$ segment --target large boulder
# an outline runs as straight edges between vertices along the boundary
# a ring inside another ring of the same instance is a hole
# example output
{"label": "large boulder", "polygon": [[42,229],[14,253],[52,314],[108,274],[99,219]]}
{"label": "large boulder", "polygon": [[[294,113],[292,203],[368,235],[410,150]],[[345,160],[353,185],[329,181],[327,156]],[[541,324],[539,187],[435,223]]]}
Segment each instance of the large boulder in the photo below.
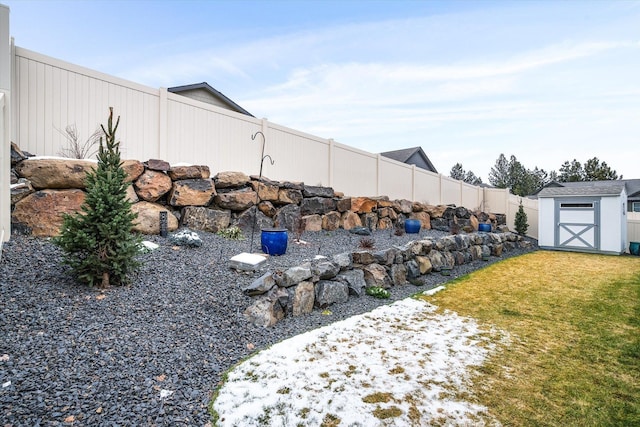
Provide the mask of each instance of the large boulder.
{"label": "large boulder", "polygon": [[351,210],[351,198],[341,198],[336,201],[336,210],[341,213]]}
{"label": "large boulder", "polygon": [[410,215],[412,219],[416,219],[420,221],[422,229],[427,230],[431,229],[431,222],[429,214],[426,212],[416,212]]}
{"label": "large boulder", "polygon": [[171,166],[167,173],[170,178],[175,181],[189,179],[210,179],[210,170],[208,166],[204,165],[178,165],[176,166]]}
{"label": "large boulder", "polygon": [[280,188],[279,190],[277,204],[299,204],[303,199],[302,191],[297,189],[289,188]]}
{"label": "large boulder", "polygon": [[86,174],[97,167],[97,162],[92,160],[74,159],[42,158],[35,157],[24,160],[17,165],[15,169],[20,176],[29,180],[35,189],[82,189],[86,188],[85,180]]}
{"label": "large boulder", "polygon": [[132,182],[138,179],[145,169],[143,163],[137,160],[124,160],[122,163],[122,168],[125,172],[126,176],[125,181],[128,182]]}
{"label": "large boulder", "polygon": [[134,187],[139,197],[143,200],[149,202],[155,202],[167,193],[172,189],[172,182],[170,177],[161,171],[150,170],[148,169],[134,181]]}
{"label": "large boulder", "polygon": [[205,206],[209,204],[212,198],[216,194],[212,179],[187,179],[173,182],[173,185],[168,197],[168,202],[173,206],[179,207],[190,206]]}
{"label": "large boulder", "polygon": [[258,196],[261,201],[276,202],[279,200],[279,186],[274,183],[266,181],[267,182],[259,181],[251,181],[251,186]]}
{"label": "large boulder", "polygon": [[357,213],[369,213],[377,209],[378,201],[367,197],[356,197],[351,199],[351,205],[350,210]]}
{"label": "large boulder", "polygon": [[342,272],[337,275],[334,280],[341,282],[346,284],[350,295],[354,295],[359,297],[363,295],[366,283],[364,279],[364,272],[360,269],[354,269]]}
{"label": "large boulder", "polygon": [[336,209],[336,204],[335,200],[329,198],[319,197],[312,197],[310,198],[306,198],[301,201],[300,206],[302,215],[309,215],[316,214],[323,215],[327,213]]}
{"label": "large boulder", "polygon": [[312,281],[303,281],[296,286],[294,291],[292,305],[292,312],[293,316],[297,316],[312,313],[315,301],[315,287]]}
{"label": "large boulder", "polygon": [[356,227],[361,227],[362,223],[360,218],[358,214],[352,211],[347,211],[342,214],[341,221],[341,227],[346,230],[349,230]]}
{"label": "large boulder", "polygon": [[405,199],[401,199],[403,200],[398,200],[394,201],[394,208],[398,213],[407,214],[407,215],[412,213],[413,211],[413,202]]}
{"label": "large boulder", "polygon": [[17,227],[23,229],[30,230],[32,235],[45,237],[58,235],[62,224],[64,214],[72,214],[80,211],[86,195],[82,190],[76,189],[69,189],[65,190],[41,190],[31,194],[16,203],[14,211],[12,213],[12,223]]}
{"label": "large boulder", "polygon": [[339,212],[333,211],[334,212],[329,212],[325,215],[322,216],[322,230],[332,231],[337,230],[340,226],[340,222],[341,216]]}
{"label": "large boulder", "polygon": [[301,216],[299,206],[292,204],[286,205],[279,209],[278,210],[275,217],[275,223],[277,227],[285,228],[289,230],[294,230],[297,222]]}
{"label": "large boulder", "polygon": [[324,308],[335,303],[343,303],[348,301],[349,291],[347,284],[338,281],[320,280],[315,286],[315,305],[320,308]]}
{"label": "large boulder", "polygon": [[229,209],[233,211],[242,211],[254,206],[257,202],[257,193],[247,188],[244,189],[220,193],[214,197],[215,204],[224,209]]}
{"label": "large boulder", "polygon": [[12,206],[29,195],[35,192],[29,180],[23,178],[19,178],[16,183],[11,185],[10,190],[10,198]]}
{"label": "large boulder", "polygon": [[211,209],[206,207],[196,206],[188,206],[183,209],[181,220],[183,226],[193,229],[216,233],[221,230],[229,227],[231,220],[231,212],[227,210]]}
{"label": "large boulder", "polygon": [[250,180],[249,176],[241,172],[221,172],[216,174],[214,178],[215,185],[217,189],[226,188],[233,188],[242,187],[248,184]]}
{"label": "large boulder", "polygon": [[320,197],[333,198],[335,194],[333,188],[329,187],[315,186],[311,186],[305,185],[303,188],[303,194],[305,198]]}
{"label": "large boulder", "polygon": [[390,278],[387,273],[385,268],[378,264],[370,264],[363,267],[364,279],[366,283],[366,287],[381,287],[386,289],[391,287],[392,283]]}
{"label": "large boulder", "polygon": [[234,222],[236,223],[238,227],[247,232],[255,228],[256,232],[264,228],[272,228],[274,224],[274,220],[266,215],[261,211],[256,209],[256,207],[252,207],[248,209],[239,213],[236,217]]}
{"label": "large boulder", "polygon": [[171,232],[176,230],[178,227],[178,220],[173,213],[161,205],[145,201],[141,201],[132,205],[131,210],[138,215],[137,219],[134,222],[133,230],[145,234],[160,234],[160,212],[167,212],[167,230]]}
{"label": "large boulder", "polygon": [[288,299],[288,292],[284,289],[274,288],[268,294],[257,297],[254,303],[245,310],[244,315],[247,320],[256,326],[269,327],[274,325],[279,321],[283,319],[285,315],[285,306],[284,308],[282,302],[285,297]]}

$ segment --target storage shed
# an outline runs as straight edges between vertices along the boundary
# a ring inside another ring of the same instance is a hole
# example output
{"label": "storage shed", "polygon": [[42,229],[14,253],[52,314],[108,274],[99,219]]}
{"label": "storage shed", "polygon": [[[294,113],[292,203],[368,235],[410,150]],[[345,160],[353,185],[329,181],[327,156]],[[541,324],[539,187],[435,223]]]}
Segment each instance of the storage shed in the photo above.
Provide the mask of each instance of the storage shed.
{"label": "storage shed", "polygon": [[627,245],[627,193],[624,181],[592,181],[590,182],[572,182],[562,183],[552,182],[538,193],[539,247],[546,249],[617,254],[623,253]]}

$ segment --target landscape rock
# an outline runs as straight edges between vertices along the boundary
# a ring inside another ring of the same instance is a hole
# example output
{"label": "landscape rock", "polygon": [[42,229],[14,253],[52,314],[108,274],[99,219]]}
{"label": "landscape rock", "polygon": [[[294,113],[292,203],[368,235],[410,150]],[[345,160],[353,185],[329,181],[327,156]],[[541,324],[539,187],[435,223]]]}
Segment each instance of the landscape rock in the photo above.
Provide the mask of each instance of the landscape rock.
{"label": "landscape rock", "polygon": [[339,229],[340,225],[341,216],[339,212],[333,211],[322,216],[322,222],[321,226],[323,230],[332,231]]}
{"label": "landscape rock", "polygon": [[255,296],[264,294],[271,290],[276,284],[276,283],[271,272],[267,272],[255,280],[250,284],[242,288],[242,292],[249,296]]}
{"label": "landscape rock", "polygon": [[275,218],[275,223],[277,227],[285,228],[289,230],[294,230],[296,223],[301,216],[299,206],[294,204],[290,204],[282,207],[277,211]]}
{"label": "landscape rock", "polygon": [[277,204],[291,204],[298,205],[303,199],[302,191],[297,189],[285,188],[280,188],[278,193],[278,197]]}
{"label": "landscape rock", "polygon": [[334,211],[336,207],[336,203],[333,199],[320,197],[312,197],[310,198],[305,198],[300,202],[301,215],[307,215],[316,214],[323,215],[331,211]]}
{"label": "landscape rock", "polygon": [[405,199],[401,200],[398,200],[394,202],[394,209],[399,213],[405,214],[407,215],[412,213],[413,211],[413,202]]}
{"label": "landscape rock", "polygon": [[85,180],[86,174],[97,167],[97,162],[91,160],[73,159],[39,158],[35,157],[24,160],[17,165],[15,169],[19,176],[29,180],[34,189],[82,189],[86,188]]}
{"label": "landscape rock", "polygon": [[258,205],[258,209],[264,214],[269,217],[273,218],[276,215],[277,211],[273,204],[269,201],[260,201]]}
{"label": "landscape rock", "polygon": [[279,199],[279,186],[269,182],[251,181],[251,185],[253,189],[257,194],[260,200],[264,201],[273,202],[277,202]]}
{"label": "landscape rock", "polygon": [[362,223],[360,219],[359,215],[352,211],[347,211],[342,214],[341,221],[341,227],[346,230],[350,230],[358,227],[362,227]]}
{"label": "landscape rock", "polygon": [[351,210],[351,198],[341,198],[336,201],[336,209],[339,213],[343,213],[347,211]]}
{"label": "landscape rock", "polygon": [[343,303],[348,301],[349,291],[347,284],[336,281],[320,280],[315,286],[315,305],[320,308],[324,308],[335,303]]}
{"label": "landscape rock", "polygon": [[12,213],[12,223],[23,229],[30,230],[32,235],[40,237],[44,237],[57,236],[63,223],[63,218],[64,214],[73,214],[81,211],[81,207],[85,200],[86,193],[79,189],[55,190],[48,189],[37,191],[29,195],[17,202]]}
{"label": "landscape rock", "polygon": [[204,165],[193,165],[185,166],[179,165],[181,166],[171,166],[167,173],[170,178],[174,181],[184,180],[189,179],[210,179],[210,170],[208,166]]}
{"label": "landscape rock", "polygon": [[350,210],[358,214],[363,213],[368,213],[372,212],[377,209],[378,202],[376,200],[366,197],[356,197],[351,199],[351,205]]}
{"label": "landscape rock", "polygon": [[407,267],[403,264],[393,264],[390,269],[390,278],[394,286],[398,286],[403,285],[407,282]]}
{"label": "landscape rock", "polygon": [[247,320],[256,326],[269,327],[274,325],[279,321],[283,319],[285,315],[285,311],[275,295],[264,295],[257,298],[255,302],[244,311],[244,315]]}
{"label": "landscape rock", "polygon": [[242,187],[248,184],[250,180],[249,176],[241,172],[233,172],[220,172],[214,176],[214,180],[216,189],[229,188],[233,188]]}
{"label": "landscape rock", "polygon": [[310,262],[305,264],[297,266],[292,267],[284,271],[282,275],[282,282],[277,284],[283,287],[288,287],[293,286],[312,277],[311,266]]}
{"label": "landscape rock", "polygon": [[183,226],[194,229],[215,233],[220,231],[229,227],[231,220],[231,212],[228,210],[222,210],[203,207],[187,206],[182,211],[181,221]]}
{"label": "landscape rock", "polygon": [[131,204],[136,203],[140,200],[132,184],[129,184],[126,189],[126,200],[128,200]]}
{"label": "landscape rock", "polygon": [[208,179],[186,179],[184,180],[173,181],[173,185],[168,197],[168,203],[173,206],[179,207],[192,206],[205,206],[209,204],[211,200],[216,194],[214,185],[212,180]]}
{"label": "landscape rock", "polygon": [[381,287],[387,289],[391,287],[392,283],[384,267],[378,264],[370,264],[363,267],[364,279],[366,283],[366,287]]}
{"label": "landscape rock", "polygon": [[131,210],[138,215],[137,219],[134,222],[133,230],[145,234],[160,234],[160,221],[159,216],[160,212],[167,212],[167,230],[170,232],[175,231],[178,227],[178,220],[173,213],[168,210],[164,206],[146,201],[142,201],[132,205]]}
{"label": "landscape rock", "polygon": [[14,205],[18,202],[23,199],[27,196],[35,192],[29,180],[24,178],[19,178],[15,184],[11,185],[10,196],[11,204]]}
{"label": "landscape rock", "polygon": [[307,215],[302,217],[305,225],[305,231],[309,231],[316,232],[322,230],[322,216],[315,214],[311,215]]}
{"label": "landscape rock", "polygon": [[254,206],[236,215],[235,221],[238,227],[247,232],[253,229],[255,224],[255,231],[259,234],[261,229],[266,228],[272,228],[274,225],[274,220],[264,214]]}
{"label": "landscape rock", "polygon": [[148,161],[144,163],[147,169],[156,171],[165,172],[169,171],[171,167],[169,163],[165,161],[157,159],[149,159]]}
{"label": "landscape rock", "polygon": [[312,264],[312,272],[313,276],[317,277],[322,280],[333,279],[340,271],[340,266],[332,262],[327,260],[323,260]]}
{"label": "landscape rock", "polygon": [[329,187],[317,186],[309,186],[305,185],[303,188],[303,196],[306,198],[320,197],[329,198],[333,198],[335,194],[333,188]]}
{"label": "landscape rock", "polygon": [[296,286],[293,297],[292,312],[293,316],[298,316],[308,314],[312,312],[315,304],[315,288],[313,282],[303,281]]}
{"label": "landscape rock", "polygon": [[172,187],[172,183],[171,178],[163,172],[147,169],[133,184],[137,194],[143,200],[149,202],[155,202],[170,191]]}
{"label": "landscape rock", "polygon": [[216,205],[224,209],[229,209],[233,211],[243,211],[255,205],[257,201],[257,194],[253,191],[247,188],[239,190],[222,193],[219,193],[213,198]]}
{"label": "landscape rock", "polygon": [[132,182],[136,180],[140,177],[144,171],[144,164],[137,160],[124,160],[122,164],[122,168],[125,172],[126,175],[125,182]]}
{"label": "landscape rock", "polygon": [[364,274],[363,270],[359,269],[354,269],[341,272],[336,276],[334,280],[347,284],[349,294],[359,297],[363,295],[366,284],[364,278]]}

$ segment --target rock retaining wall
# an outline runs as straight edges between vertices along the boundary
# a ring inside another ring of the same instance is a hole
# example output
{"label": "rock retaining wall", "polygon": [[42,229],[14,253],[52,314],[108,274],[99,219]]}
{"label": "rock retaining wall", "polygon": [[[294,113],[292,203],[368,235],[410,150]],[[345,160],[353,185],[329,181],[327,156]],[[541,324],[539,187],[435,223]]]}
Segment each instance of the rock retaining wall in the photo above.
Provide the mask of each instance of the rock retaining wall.
{"label": "rock retaining wall", "polygon": [[[478,222],[490,222],[493,230],[505,231],[506,216],[473,211],[460,207],[439,205],[435,206],[407,200],[390,200],[386,197],[346,197],[329,187],[311,186],[295,182],[279,182],[247,175],[241,172],[219,172],[212,179],[208,165],[170,165],[165,161],[151,159],[144,163],[136,160],[125,160],[123,164],[129,184],[128,195],[133,211],[139,214],[134,230],[148,234],[160,234],[159,212],[168,212],[168,232],[182,226],[215,233],[234,224],[247,231],[255,222],[259,228],[283,227],[293,232],[346,229],[362,226],[372,229],[387,229],[401,226],[405,218],[420,219],[423,229],[431,229],[473,232],[478,229]],[[84,178],[87,171],[96,166],[96,161],[55,158],[31,157],[13,144],[11,152],[11,203],[13,231],[42,236],[56,236],[62,223],[62,213],[78,212],[84,200]]]}
{"label": "rock retaining wall", "polygon": [[386,289],[411,283],[417,285],[424,284],[426,275],[491,256],[501,256],[502,252],[531,246],[530,242],[513,233],[478,233],[451,235],[438,239],[428,238],[378,251],[362,250],[342,253],[329,258],[324,257],[281,271],[268,272],[243,289],[244,294],[255,297],[254,303],[245,310],[244,315],[252,323],[265,327],[272,326],[286,316],[297,316],[307,314],[316,308],[323,309],[335,303],[345,302],[354,297],[361,297],[367,288],[378,287]]}

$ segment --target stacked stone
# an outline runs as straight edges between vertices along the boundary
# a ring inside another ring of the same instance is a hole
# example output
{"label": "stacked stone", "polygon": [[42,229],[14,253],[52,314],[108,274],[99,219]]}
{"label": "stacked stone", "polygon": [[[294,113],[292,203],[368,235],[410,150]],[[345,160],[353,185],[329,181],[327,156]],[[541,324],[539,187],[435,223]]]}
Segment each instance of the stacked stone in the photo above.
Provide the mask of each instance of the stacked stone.
{"label": "stacked stone", "polygon": [[297,316],[310,313],[314,308],[323,309],[335,303],[346,303],[350,297],[361,297],[367,288],[378,287],[386,289],[411,283],[421,285],[428,274],[491,256],[501,256],[504,251],[529,247],[530,243],[517,234],[506,232],[502,233],[478,233],[451,235],[438,239],[428,238],[378,251],[362,250],[335,255],[330,259],[323,257],[283,271],[268,272],[243,289],[247,295],[255,297],[255,302],[244,311],[245,317],[254,324],[266,327],[273,325],[287,316]]}
{"label": "stacked stone", "polygon": [[[173,231],[181,225],[196,230],[217,232],[234,224],[247,231],[256,224],[257,228],[280,227],[293,231],[312,231],[346,229],[365,226],[370,229],[388,229],[399,226],[408,218],[420,219],[423,229],[451,230],[456,228],[469,232],[477,230],[478,222],[491,222],[495,230],[504,230],[505,216],[473,212],[461,207],[449,206],[433,206],[407,200],[390,200],[386,197],[346,197],[329,187],[311,186],[301,183],[272,181],[266,178],[251,177],[241,172],[221,172],[211,178],[208,166],[176,165],[153,159],[143,163],[136,160],[127,160],[122,163],[130,185],[127,193],[133,209],[138,215],[134,230],[147,234],[160,234],[160,212],[167,212],[167,231]],[[12,149],[11,194],[13,230],[38,236],[53,236],[58,234],[64,213],[78,212],[85,198],[85,174],[97,166],[95,161],[57,158],[31,158],[14,145]]]}

